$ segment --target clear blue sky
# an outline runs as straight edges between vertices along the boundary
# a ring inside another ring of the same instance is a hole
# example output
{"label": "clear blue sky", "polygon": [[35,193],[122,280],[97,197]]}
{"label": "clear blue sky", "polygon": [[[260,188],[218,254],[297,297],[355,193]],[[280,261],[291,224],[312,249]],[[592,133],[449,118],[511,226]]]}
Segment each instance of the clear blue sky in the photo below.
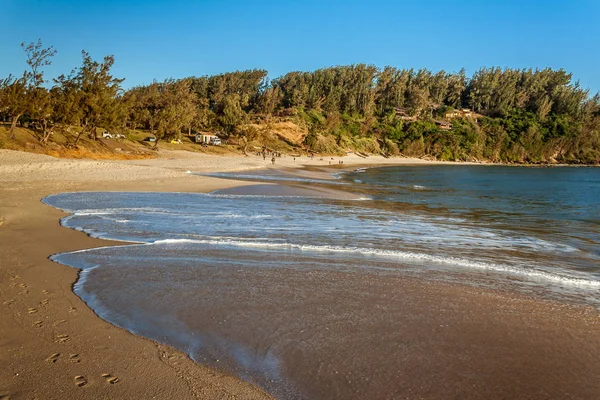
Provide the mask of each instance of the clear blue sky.
{"label": "clear blue sky", "polygon": [[257,68],[268,69],[271,78],[296,70],[312,70],[328,66],[363,63],[404,68],[424,68],[454,72],[465,66],[469,75],[483,65],[519,68],[540,67],[564,68],[594,93],[600,90],[600,0],[545,0],[460,1],[456,0],[392,1],[215,1],[147,0],[143,1],[87,0],[0,0],[0,76],[23,73],[25,58],[19,43],[42,39],[44,44],[54,46],[58,52],[51,67],[45,69],[48,79],[69,72],[81,63],[81,50],[86,49],[96,60],[112,53],[115,57],[114,75],[126,79],[124,86],[129,87],[167,78],[208,75],[229,71]]}

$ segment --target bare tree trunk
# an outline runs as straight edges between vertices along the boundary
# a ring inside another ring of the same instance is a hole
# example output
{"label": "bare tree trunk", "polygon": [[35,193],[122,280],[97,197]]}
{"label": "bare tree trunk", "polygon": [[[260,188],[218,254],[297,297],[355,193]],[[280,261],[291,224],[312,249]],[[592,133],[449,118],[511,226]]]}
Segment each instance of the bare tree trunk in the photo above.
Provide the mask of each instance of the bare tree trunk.
{"label": "bare tree trunk", "polygon": [[84,134],[87,128],[88,127],[84,127],[84,129],[83,129],[78,133],[76,138],[73,144],[73,146],[77,147],[78,142],[83,134]]}
{"label": "bare tree trunk", "polygon": [[91,125],[89,129],[88,136],[89,139],[97,140],[97,130],[95,125]]}
{"label": "bare tree trunk", "polygon": [[158,145],[161,137],[157,135],[156,140],[152,149],[152,150],[156,151],[160,150],[159,149]]}
{"label": "bare tree trunk", "polygon": [[13,118],[12,122],[11,127],[9,131],[10,136],[8,137],[11,139],[15,139],[15,131],[18,121],[22,114],[18,114]]}
{"label": "bare tree trunk", "polygon": [[43,120],[42,124],[43,128],[43,135],[41,141],[42,143],[46,144],[48,141],[50,137],[50,136],[54,130],[54,126],[49,129],[48,130],[48,125],[46,120]]}
{"label": "bare tree trunk", "polygon": [[248,142],[247,142],[246,138],[242,138],[243,144],[243,153],[246,157],[248,156],[247,151]]}
{"label": "bare tree trunk", "polygon": [[83,130],[78,133],[76,138],[74,142],[73,141],[73,146],[76,147],[78,142],[79,141],[82,134],[83,134]]}

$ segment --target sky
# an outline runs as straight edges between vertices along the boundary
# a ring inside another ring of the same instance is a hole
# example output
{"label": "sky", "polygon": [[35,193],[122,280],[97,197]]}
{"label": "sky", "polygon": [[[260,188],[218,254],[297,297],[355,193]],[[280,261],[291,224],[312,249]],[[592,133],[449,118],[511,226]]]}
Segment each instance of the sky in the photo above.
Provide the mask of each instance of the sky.
{"label": "sky", "polygon": [[68,73],[81,64],[81,51],[86,50],[97,61],[108,55],[115,55],[114,77],[125,78],[123,86],[127,88],[170,78],[210,75],[245,69],[267,69],[272,79],[291,71],[310,71],[324,67],[362,63],[403,68],[427,68],[434,71],[458,72],[464,66],[469,76],[481,67],[542,68],[563,68],[593,94],[600,91],[600,0],[542,0],[462,1],[458,0],[388,1],[338,1],[316,0],[295,1],[121,0],[0,0],[0,78],[9,74],[20,75],[27,66],[21,45],[41,38],[45,46],[53,46],[57,51],[52,64],[44,70],[47,79]]}

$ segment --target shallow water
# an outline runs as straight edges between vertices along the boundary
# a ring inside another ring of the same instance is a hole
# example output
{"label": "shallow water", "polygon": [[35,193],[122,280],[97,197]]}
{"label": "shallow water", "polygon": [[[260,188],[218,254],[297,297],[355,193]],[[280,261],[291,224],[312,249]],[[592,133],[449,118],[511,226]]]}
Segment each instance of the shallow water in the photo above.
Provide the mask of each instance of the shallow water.
{"label": "shallow water", "polygon": [[[385,383],[411,374],[387,356],[396,352],[400,332],[410,331],[406,321],[418,317],[407,312],[401,301],[402,277],[498,288],[569,303],[600,305],[600,170],[584,168],[526,168],[459,166],[410,166],[358,170],[338,175],[334,187],[356,191],[358,200],[342,200],[280,195],[276,196],[245,195],[238,189],[207,194],[161,193],[69,193],[47,197],[44,202],[73,213],[61,221],[63,225],[98,237],[139,243],[54,255],[53,260],[84,269],[74,289],[100,316],[117,325],[184,350],[196,360],[218,366],[258,384],[281,398],[385,398],[410,388]],[[285,182],[331,186],[327,180],[285,176]],[[426,326],[437,323],[439,311],[448,305],[430,304]],[[237,177],[261,180],[261,173]],[[268,175],[270,182],[281,179],[275,174]],[[403,320],[389,319],[404,312]]]}

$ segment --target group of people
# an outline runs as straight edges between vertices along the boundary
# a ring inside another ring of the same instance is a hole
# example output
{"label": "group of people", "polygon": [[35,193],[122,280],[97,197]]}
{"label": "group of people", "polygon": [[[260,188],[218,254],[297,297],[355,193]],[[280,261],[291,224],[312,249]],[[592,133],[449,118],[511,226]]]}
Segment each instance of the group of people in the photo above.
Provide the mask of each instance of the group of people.
{"label": "group of people", "polygon": [[[272,155],[271,160],[272,164],[275,164],[276,158],[281,157],[281,152],[278,152],[272,151],[265,147],[263,147],[261,151],[257,151],[256,155],[261,156],[262,154],[263,160],[266,160],[267,156],[268,155]],[[314,161],[314,154],[309,154],[310,159]],[[343,160],[338,160],[338,164],[343,164]],[[296,161],[296,157],[293,157],[293,161]],[[331,163],[333,162],[329,161],[329,165],[333,164]],[[318,160],[323,161],[322,157]],[[332,161],[335,158],[331,158]]]}
{"label": "group of people", "polygon": [[263,147],[261,151],[257,152],[258,157],[259,156],[262,155],[264,161],[265,160],[266,160],[267,155],[271,155],[272,156],[271,161],[274,165],[277,157],[281,157],[281,152],[278,152],[272,151],[265,147]]}

